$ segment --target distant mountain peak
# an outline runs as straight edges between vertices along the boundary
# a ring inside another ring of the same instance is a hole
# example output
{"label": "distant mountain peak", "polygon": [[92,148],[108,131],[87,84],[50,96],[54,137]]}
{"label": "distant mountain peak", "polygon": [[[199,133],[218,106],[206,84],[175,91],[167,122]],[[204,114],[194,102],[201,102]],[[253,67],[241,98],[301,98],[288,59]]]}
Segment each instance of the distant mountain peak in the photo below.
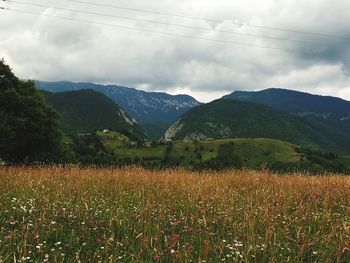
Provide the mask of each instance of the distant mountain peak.
{"label": "distant mountain peak", "polygon": [[316,121],[325,124],[350,135],[350,102],[346,100],[337,97],[316,95],[299,91],[276,88],[269,89],[253,92],[241,91],[237,91],[223,98],[227,99],[252,102],[266,105],[279,110],[303,117],[308,120]]}
{"label": "distant mountain peak", "polygon": [[316,95],[310,93],[287,89],[279,88],[270,88],[259,91],[236,91],[222,98],[235,100],[248,101],[267,105],[283,111],[295,113],[308,112],[323,113],[327,112],[332,113],[350,113],[350,102],[337,97]]}
{"label": "distant mountain peak", "polygon": [[59,82],[50,82],[36,81],[37,88],[53,92],[57,92],[86,89],[91,89],[102,93],[111,99],[120,106],[138,122],[152,138],[159,138],[167,128],[169,126],[179,117],[193,107],[200,105],[200,103],[192,97],[188,95],[172,95],[162,92],[148,92],[126,87],[114,85],[102,85],[90,83],[61,81]]}

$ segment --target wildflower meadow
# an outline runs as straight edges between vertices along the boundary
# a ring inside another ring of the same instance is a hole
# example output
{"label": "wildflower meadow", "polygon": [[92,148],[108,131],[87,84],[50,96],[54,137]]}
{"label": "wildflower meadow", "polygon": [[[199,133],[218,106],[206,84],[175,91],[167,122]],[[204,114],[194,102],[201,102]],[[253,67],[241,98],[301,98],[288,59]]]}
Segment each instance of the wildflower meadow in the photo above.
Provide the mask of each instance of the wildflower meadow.
{"label": "wildflower meadow", "polygon": [[0,168],[0,262],[350,262],[350,178],[338,175],[309,176],[301,174],[279,175],[266,172],[238,171],[214,172],[191,172],[184,170],[149,171],[140,168],[108,169],[89,168],[83,169],[74,167],[62,168],[19,168]]}

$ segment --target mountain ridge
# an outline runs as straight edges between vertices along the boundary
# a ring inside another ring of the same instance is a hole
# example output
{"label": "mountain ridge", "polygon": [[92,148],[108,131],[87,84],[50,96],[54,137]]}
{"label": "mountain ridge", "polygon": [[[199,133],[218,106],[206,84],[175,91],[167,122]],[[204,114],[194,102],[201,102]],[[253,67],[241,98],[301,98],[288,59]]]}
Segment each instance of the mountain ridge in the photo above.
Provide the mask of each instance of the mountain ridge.
{"label": "mountain ridge", "polygon": [[[278,108],[281,110],[291,112],[301,112],[300,107],[305,111],[320,112],[324,112],[329,111],[339,113],[350,112],[350,101],[337,97],[333,96],[323,95],[314,94],[306,92],[287,89],[279,88],[269,88],[264,90],[256,91],[236,91],[223,97],[227,99],[248,100],[252,102],[257,102],[261,103]],[[313,99],[314,104],[310,104],[308,100]],[[331,102],[336,104],[330,105]]]}
{"label": "mountain ridge", "polygon": [[62,130],[66,133],[71,133],[73,134],[89,132],[95,132],[98,130],[108,129],[117,131],[134,139],[144,139],[146,136],[135,120],[131,117],[118,105],[102,93],[87,89],[87,90],[70,91],[54,93],[42,91],[42,94],[46,100],[59,114],[61,118],[60,122]]}
{"label": "mountain ridge", "polygon": [[172,95],[162,92],[148,92],[126,87],[115,85],[102,85],[85,82],[70,82],[66,81],[56,82],[46,82],[37,80],[36,84],[39,89],[55,92],[86,89],[91,89],[102,93],[111,99],[135,118],[151,137],[158,139],[166,129],[169,126],[180,116],[193,107],[200,105],[200,103],[192,97],[188,95]]}
{"label": "mountain ridge", "polygon": [[260,104],[249,102],[224,99],[220,99],[207,104],[205,104],[192,109],[177,120],[166,132],[163,137],[164,140],[206,140],[228,138],[265,138],[276,139],[303,146],[344,153],[349,153],[350,137],[344,133],[335,131],[330,127],[320,123],[311,121],[298,116],[291,115],[288,113],[276,110],[271,107]]}
{"label": "mountain ridge", "polygon": [[222,98],[242,101],[246,101],[263,104],[279,110],[300,116],[306,119],[319,122],[331,126],[348,134],[350,134],[350,102],[341,98],[330,96],[315,95],[313,94],[285,89],[280,89],[273,88],[254,92],[242,91],[236,91]]}

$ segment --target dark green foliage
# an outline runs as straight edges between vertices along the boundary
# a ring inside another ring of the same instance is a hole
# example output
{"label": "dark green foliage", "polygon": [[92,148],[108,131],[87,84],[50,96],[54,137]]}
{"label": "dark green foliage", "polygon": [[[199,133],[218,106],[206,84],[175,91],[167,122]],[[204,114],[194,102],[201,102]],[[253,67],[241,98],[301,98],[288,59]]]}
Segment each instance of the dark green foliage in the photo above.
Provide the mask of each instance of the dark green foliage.
{"label": "dark green foliage", "polygon": [[319,174],[325,174],[330,172],[348,174],[350,173],[350,164],[348,160],[344,161],[344,157],[334,153],[317,150],[310,149],[301,147],[296,147],[295,150],[301,157],[300,162],[278,162],[274,161],[266,164],[266,168],[275,172],[304,172]]}
{"label": "dark green foliage", "polygon": [[169,143],[166,149],[163,161],[164,165],[165,164],[171,163],[170,159],[171,161],[170,155],[172,150],[174,146],[174,144],[173,143]]}
{"label": "dark green foliage", "polygon": [[28,81],[21,81],[14,75],[9,67],[1,59],[0,64],[0,157],[6,161],[12,163],[18,163],[40,161],[38,162],[55,161],[60,161],[62,152],[61,145],[61,134],[58,129],[58,114],[46,104],[41,95],[35,87],[34,82]]}
{"label": "dark green foliage", "polygon": [[227,169],[240,169],[243,167],[243,163],[239,156],[236,155],[234,149],[234,144],[235,143],[231,142],[229,143],[220,145],[218,151],[218,156],[206,162],[202,165],[201,166],[202,168],[218,170]]}
{"label": "dark green foliage", "polygon": [[350,153],[350,136],[344,133],[336,131],[332,127],[283,112],[264,105],[253,103],[222,99],[194,108],[181,117],[179,125],[183,125],[172,139],[181,140],[189,136],[194,138],[199,137],[218,139],[225,138],[268,138],[281,140],[310,148],[321,149],[334,152],[345,153]]}
{"label": "dark green foliage", "polygon": [[253,102],[267,105],[279,110],[299,115],[308,119],[320,122],[332,126],[333,128],[341,130],[348,133],[350,132],[350,102],[336,97],[314,95],[302,92],[282,89],[268,89],[256,92],[251,92],[237,91],[224,97],[224,98],[228,99]]}
{"label": "dark green foliage", "polygon": [[151,122],[152,123],[141,122],[140,125],[145,131],[148,137],[155,140],[158,140],[163,134],[169,126],[171,124],[167,123],[169,122],[165,123],[161,121],[154,121],[153,123]]}
{"label": "dark green foliage", "polygon": [[318,171],[320,170],[325,172],[326,171],[330,172],[343,173],[349,173],[350,171],[350,167],[348,163],[343,163],[340,155],[329,152],[327,152],[316,150],[309,149],[301,147],[302,148],[297,148],[296,150],[303,158],[303,159],[308,161],[317,165],[319,169],[315,169]]}
{"label": "dark green foliage", "polygon": [[117,131],[135,140],[141,140],[146,137],[139,125],[132,122],[132,118],[127,115],[123,110],[110,99],[101,93],[91,90],[80,90],[78,91],[74,91],[58,93],[53,93],[43,92],[47,100],[60,114],[60,126],[65,133],[71,134],[95,132],[98,130],[108,129]]}
{"label": "dark green foliage", "polygon": [[108,165],[112,165],[116,163],[114,154],[107,151],[100,138],[95,134],[89,134],[87,135],[75,135],[71,136],[72,141],[71,144],[71,148],[75,155],[73,163],[79,163],[85,165],[101,165],[105,166]]}

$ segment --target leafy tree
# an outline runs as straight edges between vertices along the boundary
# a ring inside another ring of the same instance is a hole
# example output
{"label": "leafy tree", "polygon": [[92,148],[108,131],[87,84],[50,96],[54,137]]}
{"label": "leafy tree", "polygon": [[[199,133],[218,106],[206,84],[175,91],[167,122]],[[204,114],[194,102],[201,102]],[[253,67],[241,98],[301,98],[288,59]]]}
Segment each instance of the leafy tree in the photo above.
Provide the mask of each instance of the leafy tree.
{"label": "leafy tree", "polygon": [[8,162],[14,163],[18,163],[38,161],[58,161],[61,154],[61,134],[58,128],[58,114],[47,105],[36,88],[34,82],[30,81],[21,81],[13,74],[9,66],[5,64],[3,58],[0,62],[0,158]]}
{"label": "leafy tree", "polygon": [[103,144],[100,138],[94,133],[83,135],[71,135],[70,138],[71,140],[70,145],[71,149],[74,154],[74,158],[71,159],[70,162],[75,163],[79,163],[83,165],[95,165],[104,166],[113,165],[116,163],[115,159],[114,154],[108,151]]}
{"label": "leafy tree", "polygon": [[217,157],[214,158],[204,163],[203,167],[206,168],[217,170],[232,168],[240,169],[243,167],[243,163],[239,156],[236,155],[234,149],[234,144],[232,141],[231,143],[227,143],[219,146],[218,153]]}

